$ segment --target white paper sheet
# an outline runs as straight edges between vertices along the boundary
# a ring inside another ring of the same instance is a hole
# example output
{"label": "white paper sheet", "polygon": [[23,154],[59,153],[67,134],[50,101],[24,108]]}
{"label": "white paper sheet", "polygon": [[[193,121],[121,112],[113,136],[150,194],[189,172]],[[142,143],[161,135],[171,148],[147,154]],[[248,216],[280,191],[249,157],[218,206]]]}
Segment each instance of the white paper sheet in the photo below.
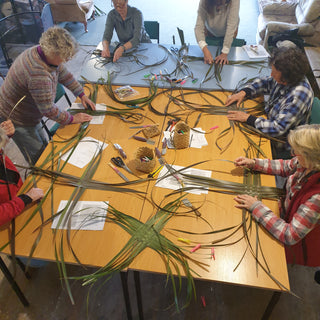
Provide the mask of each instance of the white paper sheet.
{"label": "white paper sheet", "polygon": [[[108,207],[107,203],[100,201],[78,201],[74,208],[72,212],[71,219],[70,228],[74,230],[103,230]],[[66,215],[59,227],[59,229],[68,229],[68,221],[66,221]],[[68,202],[68,200],[62,200],[59,205],[58,212],[64,209]],[[61,215],[58,215],[53,221],[51,228],[56,230],[59,219]]]}
{"label": "white paper sheet", "polygon": [[[177,180],[174,176],[170,176],[164,179],[160,180],[160,179],[168,173],[168,169],[164,166],[160,172],[155,186],[170,189],[177,190],[183,187],[182,186]],[[189,168],[185,170],[184,169],[183,173],[191,175],[197,175],[207,177],[211,177],[212,172],[208,170],[204,170],[193,168]],[[194,194],[208,194],[208,191],[196,189],[188,191],[187,192]],[[179,174],[178,173],[179,180],[180,178],[183,182],[185,187],[193,187],[198,186],[193,184],[184,182],[183,180],[183,176]],[[172,168],[176,170],[179,170],[183,168],[185,168],[181,166],[173,165]]]}
{"label": "white paper sheet", "polygon": [[[103,124],[105,117],[105,115],[100,115],[102,116],[93,116],[92,121],[91,119],[90,124]],[[83,105],[80,103],[72,103],[71,109],[84,109]],[[96,104],[96,110],[106,111],[107,109],[107,107],[103,104]]]}
{"label": "white paper sheet", "polygon": [[269,53],[266,50],[262,45],[244,45],[242,47],[248,55],[249,58],[252,59],[261,59],[269,57]]}
{"label": "white paper sheet", "polygon": [[[68,161],[68,163],[78,167],[82,168],[88,164],[101,147],[104,149],[109,145],[91,137],[84,137],[79,143]],[[67,159],[67,158],[71,151],[69,151],[60,158],[64,161],[68,160]]]}
{"label": "white paper sheet", "polygon": [[[203,146],[207,146],[208,144],[207,140],[206,140],[204,132],[206,132],[200,128],[194,128],[195,130],[203,132],[204,133],[197,132],[193,130],[190,131],[189,143],[189,147],[196,148],[200,148]],[[173,143],[172,145],[171,140],[173,137],[173,128],[172,131],[164,131],[163,134],[163,141],[162,139],[163,142],[165,137],[167,140],[167,148],[171,149],[174,148]]]}

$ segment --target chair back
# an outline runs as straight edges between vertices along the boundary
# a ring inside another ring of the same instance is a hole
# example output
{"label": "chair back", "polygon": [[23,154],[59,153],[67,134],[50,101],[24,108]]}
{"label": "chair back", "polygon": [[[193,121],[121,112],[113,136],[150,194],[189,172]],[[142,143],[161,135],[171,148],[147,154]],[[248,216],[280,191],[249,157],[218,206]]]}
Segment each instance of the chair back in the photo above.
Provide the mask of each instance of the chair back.
{"label": "chair back", "polygon": [[150,39],[156,39],[158,44],[159,42],[159,22],[155,21],[144,21],[144,26],[146,31],[150,37]]}
{"label": "chair back", "polygon": [[313,101],[311,113],[310,120],[309,124],[320,124],[320,99],[316,97],[315,97]]}
{"label": "chair back", "polygon": [[25,45],[26,48],[38,43],[41,35],[43,31],[43,27],[39,11],[31,11],[27,12],[16,13],[5,17],[0,20],[0,42],[2,51],[8,68],[10,67],[14,59],[22,52],[17,50],[17,44]]}

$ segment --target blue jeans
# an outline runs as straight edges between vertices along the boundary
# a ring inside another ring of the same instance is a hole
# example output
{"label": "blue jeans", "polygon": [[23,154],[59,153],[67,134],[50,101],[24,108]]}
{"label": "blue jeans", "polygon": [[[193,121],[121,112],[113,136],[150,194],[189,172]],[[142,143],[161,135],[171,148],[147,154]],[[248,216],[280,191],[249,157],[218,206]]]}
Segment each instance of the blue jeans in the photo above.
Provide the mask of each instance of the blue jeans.
{"label": "blue jeans", "polygon": [[[15,126],[15,132],[12,138],[22,153],[28,163],[31,160],[31,164],[35,164],[48,143],[44,131],[43,131],[41,123],[40,123],[33,127],[29,127]],[[29,159],[30,156],[30,160]]]}

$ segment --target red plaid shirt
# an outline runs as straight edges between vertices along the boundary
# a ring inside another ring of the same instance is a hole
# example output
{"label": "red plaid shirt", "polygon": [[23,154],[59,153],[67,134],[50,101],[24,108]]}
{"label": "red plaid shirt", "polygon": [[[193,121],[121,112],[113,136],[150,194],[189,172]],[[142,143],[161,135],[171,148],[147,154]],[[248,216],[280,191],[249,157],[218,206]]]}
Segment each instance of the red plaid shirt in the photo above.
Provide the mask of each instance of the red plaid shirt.
{"label": "red plaid shirt", "polygon": [[254,218],[260,223],[276,238],[287,245],[292,245],[296,243],[306,236],[320,221],[320,193],[315,194],[299,206],[297,211],[294,213],[293,218],[290,222],[287,222],[283,219],[293,196],[302,188],[307,179],[306,169],[301,167],[296,157],[290,160],[281,160],[255,159],[256,163],[253,169],[260,172],[288,177],[286,188],[286,196],[282,204],[279,200],[280,218],[276,215],[266,206],[260,201],[255,202],[250,209],[251,212]]}

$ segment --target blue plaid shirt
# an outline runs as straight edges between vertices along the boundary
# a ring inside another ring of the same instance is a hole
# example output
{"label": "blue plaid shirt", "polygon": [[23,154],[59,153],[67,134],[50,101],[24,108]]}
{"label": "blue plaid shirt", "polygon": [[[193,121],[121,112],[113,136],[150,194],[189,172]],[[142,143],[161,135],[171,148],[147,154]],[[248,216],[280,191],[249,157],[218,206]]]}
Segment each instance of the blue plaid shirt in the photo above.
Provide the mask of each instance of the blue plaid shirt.
{"label": "blue plaid shirt", "polygon": [[259,95],[269,95],[269,99],[265,103],[265,111],[267,118],[250,116],[247,121],[249,125],[253,126],[260,131],[273,137],[282,138],[286,138],[290,130],[300,125],[307,124],[310,116],[313,99],[313,92],[310,85],[306,79],[302,80],[298,85],[292,87],[279,84],[271,77],[266,77],[268,78],[257,79],[242,89],[246,92],[246,97],[255,97]]}

